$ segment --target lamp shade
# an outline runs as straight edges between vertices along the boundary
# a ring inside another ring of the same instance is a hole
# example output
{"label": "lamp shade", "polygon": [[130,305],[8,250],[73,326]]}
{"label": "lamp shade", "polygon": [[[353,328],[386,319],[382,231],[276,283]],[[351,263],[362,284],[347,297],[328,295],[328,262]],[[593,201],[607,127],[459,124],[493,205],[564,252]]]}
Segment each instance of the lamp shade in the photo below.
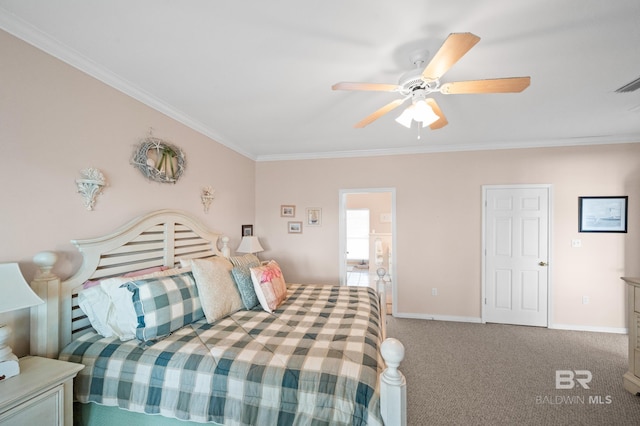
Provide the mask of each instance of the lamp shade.
{"label": "lamp shade", "polygon": [[9,263],[5,264],[0,264],[0,313],[12,311],[32,307],[44,303],[33,291],[25,280],[21,273],[17,263]]}
{"label": "lamp shade", "polygon": [[243,236],[240,244],[236,251],[243,253],[249,253],[253,254],[254,253],[261,252],[264,250],[256,236]]}

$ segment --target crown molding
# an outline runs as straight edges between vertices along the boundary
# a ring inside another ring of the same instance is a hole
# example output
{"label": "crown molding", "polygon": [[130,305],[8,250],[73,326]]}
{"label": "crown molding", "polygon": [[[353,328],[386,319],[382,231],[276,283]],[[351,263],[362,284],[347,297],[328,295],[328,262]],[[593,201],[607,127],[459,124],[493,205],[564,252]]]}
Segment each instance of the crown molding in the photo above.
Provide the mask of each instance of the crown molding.
{"label": "crown molding", "polygon": [[606,145],[632,143],[640,143],[640,134],[632,134],[630,135],[618,135],[568,138],[514,142],[510,143],[501,142],[485,143],[480,146],[473,144],[423,145],[423,146],[392,149],[362,150],[354,151],[337,151],[314,153],[306,153],[271,155],[258,155],[255,161],[259,162],[304,160],[323,159],[368,157],[402,155],[437,153],[516,149],[562,147],[575,146]]}
{"label": "crown molding", "polygon": [[76,50],[72,49],[13,14],[0,6],[0,28],[12,35],[81,71],[134,99],[158,111],[236,152],[255,161],[256,157],[222,135],[214,131],[202,123],[170,105],[161,99],[154,96],[97,63],[89,59]]}

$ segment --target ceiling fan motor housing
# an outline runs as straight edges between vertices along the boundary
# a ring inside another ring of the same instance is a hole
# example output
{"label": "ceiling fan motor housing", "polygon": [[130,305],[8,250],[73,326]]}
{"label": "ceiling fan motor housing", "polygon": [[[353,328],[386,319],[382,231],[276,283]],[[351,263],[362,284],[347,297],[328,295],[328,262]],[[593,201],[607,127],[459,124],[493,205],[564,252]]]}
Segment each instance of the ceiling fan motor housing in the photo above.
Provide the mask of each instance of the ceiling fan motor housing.
{"label": "ceiling fan motor housing", "polygon": [[399,92],[405,96],[411,94],[417,90],[424,90],[427,94],[438,90],[439,86],[439,80],[425,80],[422,76],[422,70],[416,69],[403,74],[399,80]]}

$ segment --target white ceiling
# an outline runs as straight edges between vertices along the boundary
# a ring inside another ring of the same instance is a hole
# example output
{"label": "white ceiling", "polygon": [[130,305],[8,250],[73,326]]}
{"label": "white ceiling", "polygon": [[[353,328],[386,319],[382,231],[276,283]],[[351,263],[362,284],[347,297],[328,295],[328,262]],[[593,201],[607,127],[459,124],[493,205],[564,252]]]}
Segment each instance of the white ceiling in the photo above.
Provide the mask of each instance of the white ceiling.
{"label": "white ceiling", "polygon": [[[640,77],[640,0],[469,0],[447,1],[415,0],[230,0],[108,0],[0,0],[0,27],[247,156],[257,160],[287,159],[622,142],[640,142],[640,91],[621,94],[614,90]],[[433,55],[451,32],[473,32],[482,40],[445,74],[441,82],[515,76],[531,76],[531,87],[518,94],[434,95],[450,124],[439,130],[424,129],[419,140],[417,128],[407,129],[393,121],[402,109],[395,110],[361,130],[352,125],[401,95],[393,93],[331,91],[332,84],[341,81],[396,83],[402,73],[413,68],[410,59],[413,50],[428,49]]]}

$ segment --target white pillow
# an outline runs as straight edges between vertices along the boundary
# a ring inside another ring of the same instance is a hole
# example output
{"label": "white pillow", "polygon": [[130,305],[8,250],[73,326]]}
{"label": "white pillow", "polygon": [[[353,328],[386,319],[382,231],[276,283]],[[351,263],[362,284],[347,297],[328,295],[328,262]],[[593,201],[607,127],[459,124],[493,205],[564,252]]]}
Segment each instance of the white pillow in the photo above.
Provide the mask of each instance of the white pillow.
{"label": "white pillow", "polygon": [[94,329],[100,334],[105,337],[112,337],[114,334],[112,329],[108,324],[107,320],[110,304],[110,300],[104,289],[103,290],[99,284],[81,291],[78,294],[78,303],[83,312],[85,313]]}
{"label": "white pillow", "polygon": [[108,326],[113,330],[113,334],[123,340],[130,340],[135,338],[135,330],[137,326],[137,318],[132,299],[132,294],[125,288],[119,287],[123,284],[138,279],[144,279],[144,276],[130,278],[124,277],[115,277],[102,281],[100,285],[109,299],[107,322]]}

